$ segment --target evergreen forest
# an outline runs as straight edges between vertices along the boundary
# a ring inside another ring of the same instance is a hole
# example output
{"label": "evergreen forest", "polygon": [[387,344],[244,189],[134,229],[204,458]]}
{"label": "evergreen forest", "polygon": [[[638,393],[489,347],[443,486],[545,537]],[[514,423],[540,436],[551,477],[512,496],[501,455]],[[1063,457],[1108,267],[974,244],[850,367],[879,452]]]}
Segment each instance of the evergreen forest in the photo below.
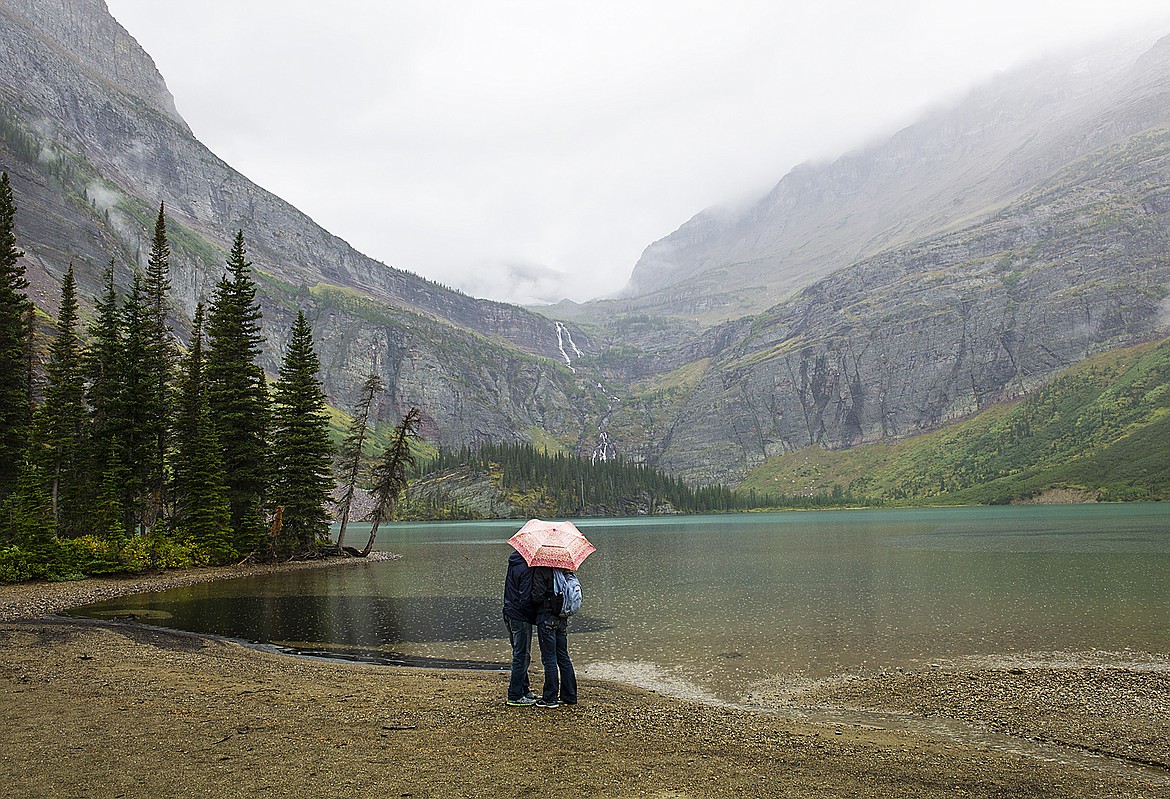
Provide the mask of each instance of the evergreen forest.
{"label": "evergreen forest", "polygon": [[[610,516],[729,512],[768,508],[829,508],[855,505],[859,502],[839,487],[821,495],[785,496],[748,489],[742,492],[723,485],[692,487],[672,476],[645,465],[619,458],[589,460],[562,453],[549,453],[528,443],[485,444],[474,450],[440,451],[435,458],[419,460],[416,479],[408,489],[401,516],[416,519],[544,516],[553,517]],[[496,496],[496,502],[482,503],[485,496]],[[467,500],[469,486],[474,500]]]}
{"label": "evergreen forest", "polygon": [[165,207],[160,205],[145,272],[135,271],[126,292],[115,289],[116,262],[110,263],[89,325],[81,331],[73,268],[62,279],[57,320],[41,364],[37,312],[25,293],[28,286],[14,232],[16,208],[7,173],[0,174],[0,583],[35,579],[70,579],[89,575],[225,564],[246,560],[312,557],[331,541],[326,506],[334,489],[329,418],[309,325],[302,312],[296,319],[278,377],[271,389],[258,362],[262,340],[261,317],[242,230],[236,236],[210,304],[197,306],[186,348],[171,325],[169,262]]}

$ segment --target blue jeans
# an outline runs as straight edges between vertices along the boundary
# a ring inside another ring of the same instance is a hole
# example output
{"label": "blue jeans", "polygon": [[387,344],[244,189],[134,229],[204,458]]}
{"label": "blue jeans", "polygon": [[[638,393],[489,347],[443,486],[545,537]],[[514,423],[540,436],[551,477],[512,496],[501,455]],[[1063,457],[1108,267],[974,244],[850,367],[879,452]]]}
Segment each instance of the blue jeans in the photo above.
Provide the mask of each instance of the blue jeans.
{"label": "blue jeans", "polygon": [[537,632],[542,664],[544,669],[544,684],[542,698],[545,702],[552,703],[559,701],[566,704],[577,704],[577,684],[574,669],[570,659],[567,647],[567,636],[568,620],[555,615],[546,613],[539,616],[537,624]]}
{"label": "blue jeans", "polygon": [[509,633],[512,650],[511,674],[508,693],[508,699],[512,701],[519,700],[529,692],[530,688],[528,669],[531,658],[531,641],[533,625],[529,623],[505,616],[504,621]]}

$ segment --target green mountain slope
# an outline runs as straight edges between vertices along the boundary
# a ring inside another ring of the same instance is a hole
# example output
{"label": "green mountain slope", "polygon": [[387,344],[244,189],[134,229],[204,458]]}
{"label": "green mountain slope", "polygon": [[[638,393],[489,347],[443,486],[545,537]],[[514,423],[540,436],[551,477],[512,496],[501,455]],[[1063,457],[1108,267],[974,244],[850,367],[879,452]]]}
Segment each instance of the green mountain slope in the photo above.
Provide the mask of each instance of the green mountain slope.
{"label": "green mountain slope", "polygon": [[857,497],[909,503],[997,503],[1042,498],[1057,491],[1065,499],[1134,500],[1170,499],[1170,343],[1169,339],[1098,355],[1072,367],[1021,402],[998,405],[960,423],[890,445],[875,444],[837,453],[813,447],[768,460],[753,470],[738,488],[742,491],[800,494],[826,493],[836,486]]}

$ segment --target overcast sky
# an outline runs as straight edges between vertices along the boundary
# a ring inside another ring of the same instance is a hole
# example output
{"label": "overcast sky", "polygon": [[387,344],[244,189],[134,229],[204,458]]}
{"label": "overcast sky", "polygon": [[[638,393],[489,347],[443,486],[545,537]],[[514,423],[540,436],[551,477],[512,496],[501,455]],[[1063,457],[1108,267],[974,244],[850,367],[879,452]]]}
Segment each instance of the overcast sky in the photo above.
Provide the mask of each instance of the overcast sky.
{"label": "overcast sky", "polygon": [[787,0],[688,2],[509,0],[494,2],[331,0],[107,0],[111,12],[155,59],[183,116],[201,141],[232,166],[372,257],[483,297],[518,302],[584,301],[623,287],[642,250],[707,206],[760,196],[800,161],[829,159],[911,122],[923,108],[1040,54],[1139,26],[1170,31],[1165,0]]}

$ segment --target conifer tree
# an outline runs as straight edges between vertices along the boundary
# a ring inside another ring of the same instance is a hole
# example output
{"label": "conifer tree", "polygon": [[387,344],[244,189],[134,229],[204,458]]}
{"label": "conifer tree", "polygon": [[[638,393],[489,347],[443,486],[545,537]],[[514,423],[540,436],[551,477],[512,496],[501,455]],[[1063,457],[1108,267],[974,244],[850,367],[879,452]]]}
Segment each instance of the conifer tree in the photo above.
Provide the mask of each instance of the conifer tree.
{"label": "conifer tree", "polygon": [[95,493],[87,518],[91,533],[112,543],[119,547],[124,543],[128,533],[127,512],[123,501],[124,487],[129,477],[129,470],[126,468],[119,440],[115,436],[103,449],[107,456],[107,462],[100,465],[91,484]]}
{"label": "conifer tree", "polygon": [[77,304],[74,271],[71,263],[62,282],[60,307],[46,372],[45,396],[34,417],[34,437],[46,450],[46,472],[52,509],[59,536],[71,537],[85,532],[83,521],[86,467],[83,448],[86,429],[86,414],[80,343],[77,334]]}
{"label": "conifer tree", "polygon": [[274,391],[270,502],[273,507],[283,507],[281,538],[276,545],[277,554],[288,557],[305,557],[328,540],[329,524],[325,510],[333,484],[331,473],[332,445],[329,439],[326,399],[318,375],[321,366],[313,347],[311,328],[302,311],[298,313]]}
{"label": "conifer tree", "polygon": [[270,413],[269,398],[263,371],[258,362],[263,341],[260,326],[262,315],[256,299],[256,286],[251,276],[243,232],[238,231],[227,263],[228,275],[219,281],[209,312],[207,330],[209,343],[206,359],[207,400],[218,432],[226,478],[236,550],[242,553],[253,551],[263,542],[265,535],[262,507],[267,485],[267,434]]}
{"label": "conifer tree", "polygon": [[337,503],[340,510],[340,527],[336,543],[339,550],[344,544],[344,539],[356,486],[365,463],[364,449],[369,429],[370,416],[375,397],[384,391],[383,382],[377,374],[370,374],[360,390],[352,419],[340,448],[338,465],[341,478],[342,494]]}
{"label": "conifer tree", "polygon": [[0,505],[0,539],[18,544],[27,549],[37,549],[51,543],[56,532],[47,480],[39,445],[31,444],[21,458],[21,468],[16,485]]}
{"label": "conifer tree", "polygon": [[154,463],[153,455],[156,442],[152,403],[144,400],[156,386],[147,354],[150,323],[149,310],[144,300],[142,275],[135,273],[130,294],[124,298],[121,311],[124,333],[121,381],[114,409],[113,430],[120,442],[124,466],[129,474],[121,498],[128,517],[129,528],[144,533],[155,525],[153,489]]}
{"label": "conifer tree", "polygon": [[15,488],[27,442],[31,417],[31,389],[28,366],[28,341],[27,318],[32,306],[24,292],[28,285],[21,260],[23,253],[17,248],[14,226],[16,209],[7,171],[0,174],[0,500]]}
{"label": "conifer tree", "polygon": [[160,204],[142,288],[143,320],[143,353],[146,384],[138,401],[144,405],[141,417],[144,441],[143,488],[147,505],[144,511],[147,525],[154,527],[162,515],[165,496],[169,422],[173,415],[172,389],[177,361],[177,351],[167,320],[170,307],[168,296],[170,288],[169,274],[170,252],[165,219],[165,205]]}
{"label": "conifer tree", "polygon": [[[82,354],[82,369],[87,384],[86,399],[89,410],[86,450],[88,466],[87,492],[92,501],[88,514],[92,518],[111,512],[110,491],[116,492],[118,500],[117,517],[122,525],[122,537],[129,531],[121,493],[126,481],[119,435],[120,405],[124,358],[124,334],[118,294],[115,286],[114,263],[112,259],[103,276],[103,294],[95,300],[94,317],[88,329],[88,342]],[[110,530],[109,521],[99,525],[103,534]]]}
{"label": "conifer tree", "polygon": [[200,546],[214,564],[226,563],[235,558],[237,553],[232,544],[230,511],[219,443],[210,414],[204,381],[204,361],[203,340],[204,306],[200,302],[196,308],[192,338],[183,366],[179,388],[178,415],[174,432],[175,450],[173,461],[175,510],[174,529],[179,540],[192,540]]}

